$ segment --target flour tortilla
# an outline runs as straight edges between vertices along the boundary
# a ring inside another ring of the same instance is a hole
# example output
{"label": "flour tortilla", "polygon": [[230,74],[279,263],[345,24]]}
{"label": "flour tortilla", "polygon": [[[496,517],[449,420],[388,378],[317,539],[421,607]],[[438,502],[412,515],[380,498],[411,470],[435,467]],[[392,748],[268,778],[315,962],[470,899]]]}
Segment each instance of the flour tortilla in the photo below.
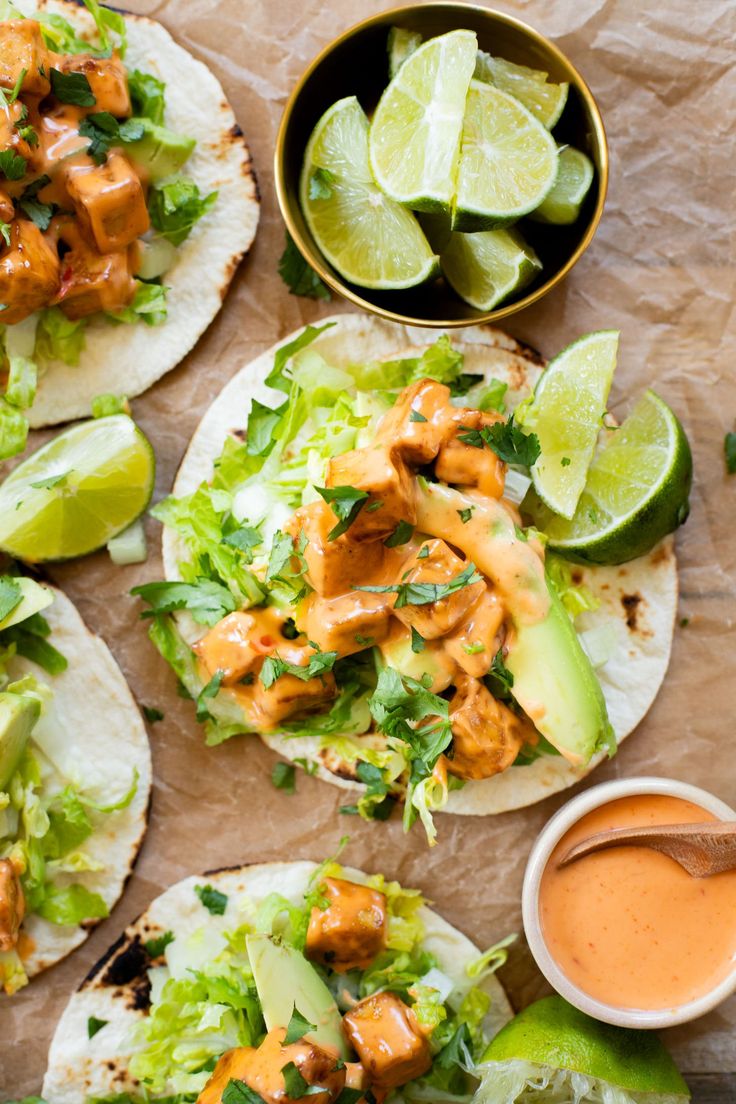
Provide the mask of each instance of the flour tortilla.
{"label": "flour tortilla", "polygon": [[[257,902],[275,891],[296,904],[301,903],[309,879],[317,865],[311,861],[265,863],[227,869],[185,879],[165,891],[124,933],[90,973],[63,1012],[51,1044],[42,1092],[46,1104],[86,1104],[87,1099],[134,1091],[139,1085],[126,1071],[131,1050],[130,1031],[148,1014],[149,986],[147,975],[150,959],[141,943],[171,930],[178,940],[189,936],[203,926],[230,931],[245,919],[237,904],[245,897]],[[461,991],[472,986],[464,967],[482,953],[470,940],[425,905],[420,913],[426,931],[424,946],[437,957],[439,967]],[[490,1038],[512,1018],[513,1012],[500,982],[491,974],[479,986],[491,996],[491,1005],[484,1026]],[[195,887],[204,880],[229,898],[223,917],[208,914],[195,893]],[[108,1022],[106,1027],[89,1040],[87,1024],[90,1016]],[[345,878],[364,883],[368,875],[354,868],[344,867]]]}
{"label": "flour tortilla", "polygon": [[[579,568],[579,577],[600,601],[600,608],[580,616],[576,623],[579,631],[606,623],[614,625],[616,648],[608,662],[597,672],[605,697],[610,720],[619,743],[639,725],[655,698],[668,667],[678,598],[678,579],[673,537],[668,537],[647,555],[622,566]],[[284,397],[263,384],[272,367],[275,347],[241,370],[223,389],[198,426],[175,480],[173,494],[186,495],[211,478],[214,463],[228,434],[245,426],[252,399],[275,406]],[[513,767],[493,778],[467,782],[461,790],[451,792],[443,811],[464,815],[489,815],[525,807],[577,783],[605,757],[600,754],[584,767],[573,767],[563,757],[545,756],[525,767]],[[334,366],[414,355],[439,338],[436,330],[403,327],[356,313],[325,320],[337,322],[310,345]],[[464,370],[508,383],[506,403],[512,409],[531,392],[545,364],[537,354],[500,331],[487,327],[473,327],[450,334],[453,346],[464,353]],[[329,749],[321,749],[318,737],[288,738],[275,733],[260,737],[283,757],[291,760],[306,757],[320,764],[316,774],[337,786],[355,789],[354,766],[337,758]],[[163,529],[164,565],[167,579],[179,578],[177,563],[186,559],[186,548],[173,530]],[[177,618],[180,629],[190,643],[206,631],[186,617]],[[293,340],[293,333],[280,344]]]}
{"label": "flour tortilla", "polygon": [[[103,817],[91,811],[92,819],[100,825],[82,846],[84,853],[105,866],[102,871],[59,875],[58,884],[77,881],[101,896],[110,910],[119,899],[134,865],[146,831],[151,788],[151,755],[143,720],[126,682],[105,643],[87,628],[73,604],[62,592],[52,587],[54,602],[42,612],[51,627],[50,642],[68,659],[68,669],[54,677],[28,660],[16,656],[7,667],[11,681],[30,673],[53,690],[53,696],[33,731],[33,741],[66,778],[83,786],[85,794],[101,804],[111,804],[125,796],[137,768],[139,778],[136,793],[128,807]],[[36,949],[23,963],[30,978],[61,960],[84,941],[99,921],[90,919],[77,926],[56,926],[32,914],[23,922],[23,929],[32,939]]]}
{"label": "flour tortilla", "polygon": [[[125,12],[128,40],[125,67],[149,72],[166,83],[165,126],[196,139],[197,146],[182,171],[197,183],[203,195],[217,189],[219,194],[214,208],[198,223],[178,250],[174,265],[164,278],[167,288],[168,319],[153,328],[142,323],[114,325],[98,318],[87,323],[85,348],[75,368],[56,361],[44,365],[36,399],[28,415],[32,428],[89,416],[91,400],[101,393],[123,393],[131,398],[142,393],[183,359],[218,313],[237,266],[254,239],[259,215],[259,195],[249,150],[218,80],[208,68],[175,42],[167,30],[154,19]],[[38,11],[61,15],[76,27],[82,37],[94,39],[97,32],[91,14],[72,0],[18,0],[17,6],[26,16]]]}

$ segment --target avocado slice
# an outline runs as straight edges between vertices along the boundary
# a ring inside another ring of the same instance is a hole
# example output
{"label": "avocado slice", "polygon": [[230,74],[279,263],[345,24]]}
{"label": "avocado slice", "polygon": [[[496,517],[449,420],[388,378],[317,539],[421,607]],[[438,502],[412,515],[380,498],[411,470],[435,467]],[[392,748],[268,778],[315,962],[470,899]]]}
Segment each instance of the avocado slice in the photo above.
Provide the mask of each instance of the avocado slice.
{"label": "avocado slice", "polygon": [[0,621],[0,631],[25,621],[33,615],[48,607],[53,601],[53,592],[48,588],[40,585],[30,578],[20,576],[13,579],[21,592],[21,600],[7,616]]}
{"label": "avocado slice", "polygon": [[518,624],[505,662],[514,677],[512,692],[515,699],[533,721],[537,729],[573,766],[585,765],[595,752],[615,739],[608,718],[602,689],[588,658],[581,645],[571,620],[551,582],[546,580],[551,603],[545,620],[527,624]]}
{"label": "avocado slice", "polygon": [[0,695],[0,792],[6,788],[25,750],[31,733],[40,713],[40,703],[36,698],[26,695],[3,691]]}
{"label": "avocado slice", "polygon": [[196,140],[176,133],[145,118],[135,118],[134,122],[141,124],[145,130],[143,136],[135,142],[126,143],[125,152],[135,162],[146,170],[151,180],[155,182],[177,173],[189,158],[196,144]]}
{"label": "avocado slice", "polygon": [[350,1056],[342,1031],[340,1014],[331,993],[314,968],[298,950],[284,943],[277,943],[265,934],[251,934],[246,937],[247,950],[266,1025],[269,1031],[277,1027],[287,1027],[295,1007],[309,1022],[316,1025],[315,1031],[307,1033],[307,1038],[336,1050],[344,1061]]}

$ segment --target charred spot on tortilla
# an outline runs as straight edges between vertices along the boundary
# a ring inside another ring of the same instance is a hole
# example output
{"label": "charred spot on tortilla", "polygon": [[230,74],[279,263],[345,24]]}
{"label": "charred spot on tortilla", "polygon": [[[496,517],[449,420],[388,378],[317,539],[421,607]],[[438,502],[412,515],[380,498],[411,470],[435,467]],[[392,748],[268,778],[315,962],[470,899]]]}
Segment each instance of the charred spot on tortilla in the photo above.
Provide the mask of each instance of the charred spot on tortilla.
{"label": "charred spot on tortilla", "polygon": [[627,626],[633,632],[638,630],[638,617],[640,604],[644,601],[640,593],[633,594],[624,594],[621,598],[621,602],[625,612]]}
{"label": "charred spot on tortilla", "polygon": [[650,563],[654,566],[669,563],[674,557],[674,550],[671,542],[661,542],[650,555]]}
{"label": "charred spot on tortilla", "polygon": [[143,979],[149,966],[150,958],[141,941],[140,937],[137,933],[110,962],[101,981],[103,985],[118,987],[125,986]]}

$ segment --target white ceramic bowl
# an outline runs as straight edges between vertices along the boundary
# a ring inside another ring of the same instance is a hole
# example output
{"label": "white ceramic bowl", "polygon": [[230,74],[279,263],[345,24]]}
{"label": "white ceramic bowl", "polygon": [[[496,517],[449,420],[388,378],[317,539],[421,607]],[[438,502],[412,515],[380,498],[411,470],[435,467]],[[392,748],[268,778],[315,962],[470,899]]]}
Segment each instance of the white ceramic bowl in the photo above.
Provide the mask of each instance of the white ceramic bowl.
{"label": "white ceramic bowl", "polygon": [[653,777],[641,777],[604,783],[591,788],[570,801],[553,816],[539,835],[530,854],[525,874],[522,895],[523,923],[528,944],[539,968],[551,985],[571,1004],[596,1019],[619,1026],[633,1028],[659,1029],[693,1020],[711,1010],[736,990],[736,963],[725,978],[708,993],[692,1001],[671,1008],[646,1011],[611,1006],[595,999],[573,984],[551,955],[543,937],[539,914],[539,892],[542,876],[553,849],[569,829],[584,816],[593,810],[616,799],[637,795],[659,794],[683,799],[699,806],[723,820],[736,820],[736,811],[711,794],[699,788],[673,779]]}

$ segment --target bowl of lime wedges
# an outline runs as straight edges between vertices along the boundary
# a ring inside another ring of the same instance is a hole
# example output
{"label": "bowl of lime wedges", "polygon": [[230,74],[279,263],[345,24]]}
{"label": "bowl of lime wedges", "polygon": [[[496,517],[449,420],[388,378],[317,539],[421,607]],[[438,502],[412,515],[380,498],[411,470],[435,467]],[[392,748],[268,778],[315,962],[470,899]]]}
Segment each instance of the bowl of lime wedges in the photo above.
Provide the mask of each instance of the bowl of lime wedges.
{"label": "bowl of lime wedges", "polygon": [[345,31],[313,60],[293,90],[283,114],[276,145],[275,176],[279,203],[292,244],[282,274],[295,292],[321,293],[323,285],[368,311],[408,324],[448,327],[499,319],[536,301],[562,280],[589,245],[601,217],[607,189],[608,155],[604,126],[592,93],[571,61],[551,42],[526,24],[501,12],[462,3],[426,3],[380,13]]}

